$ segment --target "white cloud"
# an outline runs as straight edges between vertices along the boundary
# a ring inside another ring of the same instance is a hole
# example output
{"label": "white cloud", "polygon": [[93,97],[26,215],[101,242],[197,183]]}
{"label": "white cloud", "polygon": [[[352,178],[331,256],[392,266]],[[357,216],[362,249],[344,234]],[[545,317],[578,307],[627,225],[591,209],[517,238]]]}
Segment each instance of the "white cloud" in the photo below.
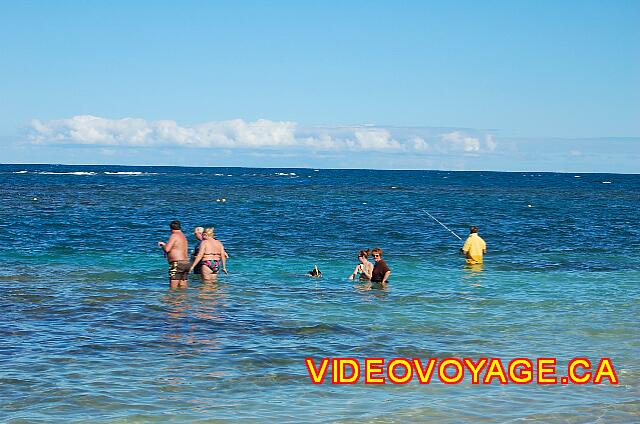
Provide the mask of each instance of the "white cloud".
{"label": "white cloud", "polygon": [[423,139],[419,137],[415,137],[411,139],[411,142],[414,150],[419,151],[429,151],[430,149],[430,145]]}
{"label": "white cloud", "polygon": [[[99,146],[104,148],[125,147],[177,147],[200,148],[249,149],[332,151],[379,151],[428,155],[436,152],[453,153],[476,153],[495,150],[497,145],[491,135],[465,130],[457,130],[445,133],[428,127],[388,128],[374,126],[312,127],[301,128],[294,122],[261,119],[253,122],[237,119],[225,121],[213,121],[184,127],[172,120],[149,121],[139,118],[111,119],[85,115],[65,119],[48,121],[32,120],[30,141],[37,144],[52,145],[60,144],[71,145]],[[484,144],[480,141],[484,136]]]}
{"label": "white cloud", "polygon": [[480,149],[480,142],[478,138],[472,137],[464,134],[458,131],[455,131],[450,133],[444,134],[442,136],[442,140],[451,144],[455,150],[461,150],[465,152],[478,152]]}
{"label": "white cloud", "polygon": [[391,138],[389,131],[382,129],[368,129],[366,130],[355,131],[355,135],[356,141],[353,145],[364,150],[377,150],[400,149],[403,148],[398,141]]}
{"label": "white cloud", "polygon": [[496,142],[494,141],[493,136],[492,134],[489,134],[485,135],[485,143],[489,151],[495,151],[498,146]]}
{"label": "white cloud", "polygon": [[276,122],[265,120],[246,122],[240,119],[227,121],[205,123],[189,127],[181,126],[171,120],[147,121],[143,119],[129,118],[114,120],[85,115],[61,120],[55,120],[44,123],[38,120],[32,120],[32,141],[45,144],[61,142],[85,145],[116,146],[179,146],[207,148],[212,147],[256,147],[285,146],[295,144],[295,124],[290,122]]}

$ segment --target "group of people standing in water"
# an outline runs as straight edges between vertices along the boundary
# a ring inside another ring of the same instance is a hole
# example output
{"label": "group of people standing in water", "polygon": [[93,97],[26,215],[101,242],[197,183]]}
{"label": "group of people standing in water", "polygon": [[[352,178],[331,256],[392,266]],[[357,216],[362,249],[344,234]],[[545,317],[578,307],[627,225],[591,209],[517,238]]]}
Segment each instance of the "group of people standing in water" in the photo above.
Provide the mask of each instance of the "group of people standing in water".
{"label": "group of people standing in water", "polygon": [[[182,230],[180,221],[174,220],[169,224],[171,234],[167,242],[158,242],[158,246],[163,249],[169,263],[169,278],[170,288],[186,288],[188,284],[188,275],[192,272],[200,275],[203,283],[215,282],[220,271],[227,274],[226,263],[228,256],[223,244],[215,238],[214,228],[196,227],[194,231],[197,242],[190,261],[188,251],[188,242]],[[358,254],[359,263],[349,277],[350,280],[357,279],[363,282],[377,283],[385,287],[392,272],[382,257],[382,248],[376,247],[370,250],[360,250]],[[483,255],[486,251],[486,244],[478,234],[478,228],[474,226],[470,230],[469,236],[460,250],[465,256],[468,264],[481,264],[483,260]],[[322,273],[315,265],[313,270],[307,274],[312,277],[321,277]],[[373,256],[374,264],[369,261],[369,255]]]}
{"label": "group of people standing in water", "polygon": [[206,228],[198,227],[193,231],[198,242],[195,247],[190,261],[188,251],[188,242],[183,232],[179,221],[175,220],[169,224],[171,234],[167,242],[158,242],[158,246],[163,249],[169,263],[169,280],[170,288],[186,288],[188,284],[188,275],[192,272],[200,275],[203,282],[207,283],[215,281],[219,272],[227,273],[226,262],[228,255],[220,241],[215,239],[214,227]]}
{"label": "group of people standing in water", "polygon": [[[361,250],[358,255],[358,261],[360,262],[349,277],[350,280],[357,279],[367,282],[378,283],[385,286],[391,273],[390,269],[382,258],[383,249],[376,247],[371,250]],[[369,255],[373,255],[374,263],[369,262]]]}
{"label": "group of people standing in water", "polygon": [[[357,279],[361,282],[366,282],[377,283],[385,287],[391,271],[386,263],[382,258],[382,249],[377,247],[370,250],[360,250],[358,254],[358,264],[351,275],[347,278],[351,280]],[[322,277],[322,273],[315,264],[313,269],[306,274],[311,277]],[[369,262],[369,255],[373,255],[374,263]]]}

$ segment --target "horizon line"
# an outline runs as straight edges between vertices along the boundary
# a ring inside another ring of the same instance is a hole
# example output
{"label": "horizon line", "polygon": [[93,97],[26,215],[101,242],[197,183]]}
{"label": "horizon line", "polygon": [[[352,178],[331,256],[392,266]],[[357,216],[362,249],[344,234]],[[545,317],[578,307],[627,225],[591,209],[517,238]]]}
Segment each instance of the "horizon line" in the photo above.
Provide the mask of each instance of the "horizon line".
{"label": "horizon line", "polygon": [[229,166],[203,166],[181,165],[134,165],[112,164],[87,164],[65,163],[0,163],[0,166],[66,166],[81,167],[85,166],[100,167],[135,167],[156,168],[160,167],[169,168],[209,168],[214,169],[218,168],[223,169],[278,169],[331,170],[337,171],[342,170],[386,171],[398,171],[413,172],[417,171],[430,172],[480,172],[503,173],[533,173],[556,174],[600,174],[623,175],[640,175],[640,171],[636,173],[618,172],[584,171],[551,171],[529,170],[499,170],[477,169],[462,170],[442,169],[409,169],[373,168],[347,168],[349,167],[337,168],[309,167],[295,166],[269,167]]}

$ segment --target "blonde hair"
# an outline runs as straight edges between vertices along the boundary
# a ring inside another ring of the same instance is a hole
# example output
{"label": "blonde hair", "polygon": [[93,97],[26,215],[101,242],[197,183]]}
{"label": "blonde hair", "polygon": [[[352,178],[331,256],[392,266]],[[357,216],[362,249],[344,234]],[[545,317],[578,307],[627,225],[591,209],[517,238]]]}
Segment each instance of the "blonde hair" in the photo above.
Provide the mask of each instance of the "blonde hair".
{"label": "blonde hair", "polygon": [[213,238],[214,234],[214,228],[212,227],[210,228],[206,228],[203,233],[203,235],[205,235],[209,238]]}

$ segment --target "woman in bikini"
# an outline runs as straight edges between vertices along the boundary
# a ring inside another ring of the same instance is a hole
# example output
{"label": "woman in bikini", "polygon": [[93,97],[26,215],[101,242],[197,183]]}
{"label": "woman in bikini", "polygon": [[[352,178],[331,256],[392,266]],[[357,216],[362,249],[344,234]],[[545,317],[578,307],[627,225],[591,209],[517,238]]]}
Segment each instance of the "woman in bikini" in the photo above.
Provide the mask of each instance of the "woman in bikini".
{"label": "woman in bikini", "polygon": [[373,269],[373,265],[368,259],[370,252],[369,250],[361,250],[358,255],[358,259],[360,263],[357,265],[353,273],[349,277],[350,280],[352,280],[358,276],[360,281],[370,281],[371,279]]}
{"label": "woman in bikini", "polygon": [[202,282],[205,283],[216,281],[218,272],[221,270],[227,275],[226,264],[226,256],[223,244],[214,238],[214,228],[206,228],[202,234],[203,239],[198,252],[191,267],[191,271],[195,268],[198,263],[202,262],[201,274]]}

